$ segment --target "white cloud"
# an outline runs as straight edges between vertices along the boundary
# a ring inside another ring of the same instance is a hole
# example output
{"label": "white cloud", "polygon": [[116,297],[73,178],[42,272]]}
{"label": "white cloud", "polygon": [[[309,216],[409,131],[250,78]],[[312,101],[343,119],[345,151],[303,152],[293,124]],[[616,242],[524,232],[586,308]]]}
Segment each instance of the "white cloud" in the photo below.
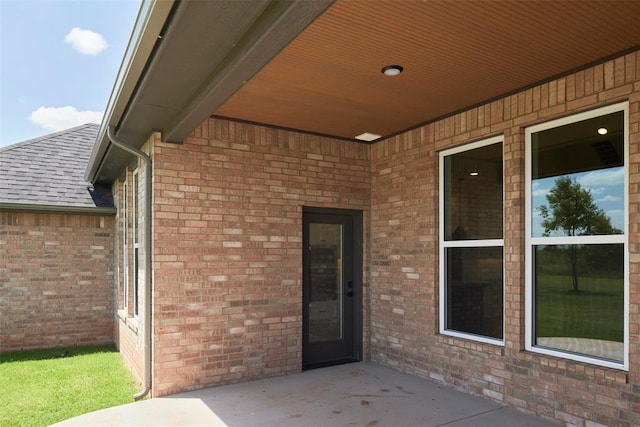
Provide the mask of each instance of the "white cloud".
{"label": "white cloud", "polygon": [[539,189],[532,190],[532,195],[534,198],[541,197],[546,197],[550,190],[550,188],[537,188]]}
{"label": "white cloud", "polygon": [[40,107],[31,113],[29,120],[45,129],[52,131],[57,131],[66,129],[88,123],[98,123],[102,122],[103,112],[89,111],[79,111],[75,108],[70,106],[62,107]]}
{"label": "white cloud", "polygon": [[75,27],[65,36],[65,42],[69,44],[77,51],[82,54],[89,55],[97,55],[109,46],[101,35],[92,31]]}
{"label": "white cloud", "polygon": [[531,194],[533,198],[538,198],[545,197],[551,190],[555,185],[555,180],[551,178],[545,178],[543,179],[531,180]]}
{"label": "white cloud", "polygon": [[598,203],[607,202],[616,202],[622,200],[621,197],[609,195],[609,194],[604,197],[597,200]]}
{"label": "white cloud", "polygon": [[589,187],[594,186],[620,186],[624,181],[624,167],[616,167],[618,168],[604,169],[590,172],[583,176],[578,178],[578,182],[583,186]]}

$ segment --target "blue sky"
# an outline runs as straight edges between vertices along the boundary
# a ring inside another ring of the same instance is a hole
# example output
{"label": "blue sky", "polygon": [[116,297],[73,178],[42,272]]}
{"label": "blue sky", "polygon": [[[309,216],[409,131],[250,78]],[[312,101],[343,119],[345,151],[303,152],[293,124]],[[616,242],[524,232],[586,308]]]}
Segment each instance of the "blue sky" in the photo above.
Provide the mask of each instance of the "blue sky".
{"label": "blue sky", "polygon": [[108,100],[140,6],[141,0],[0,0],[0,147],[19,142],[89,122],[99,122]]}

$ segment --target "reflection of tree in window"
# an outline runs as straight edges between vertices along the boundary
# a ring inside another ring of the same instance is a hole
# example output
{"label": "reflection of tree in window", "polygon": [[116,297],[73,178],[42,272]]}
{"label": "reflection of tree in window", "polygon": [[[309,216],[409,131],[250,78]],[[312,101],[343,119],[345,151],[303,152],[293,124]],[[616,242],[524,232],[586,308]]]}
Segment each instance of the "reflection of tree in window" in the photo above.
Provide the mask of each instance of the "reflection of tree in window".
{"label": "reflection of tree in window", "polygon": [[607,107],[608,113],[573,121],[565,120],[563,125],[538,126],[529,134],[530,164],[529,210],[530,220],[530,248],[532,303],[532,346],[546,350],[559,350],[567,354],[592,357],[617,363],[624,362],[625,322],[625,246],[624,225],[625,199],[625,113],[621,107]]}
{"label": "reflection of tree in window", "polygon": [[[612,226],[610,217],[596,205],[590,191],[583,188],[575,179],[565,176],[556,179],[555,185],[546,196],[549,206],[542,205],[537,208],[543,218],[542,223],[544,230],[543,236],[549,237],[554,231],[561,231],[562,235],[569,236],[598,235],[621,234],[621,230]],[[568,254],[571,265],[572,283],[572,288],[576,293],[579,289],[578,274],[578,251],[576,245],[571,245]]]}

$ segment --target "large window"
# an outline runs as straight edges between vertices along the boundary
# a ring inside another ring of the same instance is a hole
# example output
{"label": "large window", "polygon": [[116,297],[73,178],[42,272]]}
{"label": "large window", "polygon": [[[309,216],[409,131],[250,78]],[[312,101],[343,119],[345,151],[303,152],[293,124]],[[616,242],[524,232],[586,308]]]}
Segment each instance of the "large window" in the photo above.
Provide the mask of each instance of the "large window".
{"label": "large window", "polygon": [[526,346],[528,350],[611,367],[627,367],[628,327],[626,221],[626,133],[627,103],[599,109],[526,129],[526,231],[527,323]]}
{"label": "large window", "polygon": [[502,137],[497,137],[442,152],[440,158],[440,333],[494,343],[503,343],[503,171]]}

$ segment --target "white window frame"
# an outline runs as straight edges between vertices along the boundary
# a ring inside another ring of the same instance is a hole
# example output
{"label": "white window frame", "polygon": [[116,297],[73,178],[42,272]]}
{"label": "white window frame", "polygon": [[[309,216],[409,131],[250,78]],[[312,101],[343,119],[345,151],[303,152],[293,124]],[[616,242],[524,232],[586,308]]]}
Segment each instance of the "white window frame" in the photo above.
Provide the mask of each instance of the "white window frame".
{"label": "white window frame", "polygon": [[[474,142],[450,149],[441,151],[439,155],[439,274],[439,332],[444,335],[467,339],[484,343],[504,346],[505,318],[505,295],[504,274],[505,270],[504,253],[504,227],[503,227],[503,239],[464,240],[446,241],[445,236],[444,170],[444,159],[448,156],[499,143],[502,147],[503,158],[502,171],[504,175],[504,137],[501,135]],[[469,247],[503,247],[503,261],[502,265],[503,273],[503,310],[502,314],[503,330],[503,339],[498,339],[446,329],[446,249],[452,247],[458,248]],[[502,204],[504,213],[504,183],[503,185]]]}
{"label": "white window frame", "polygon": [[[628,102],[623,102],[558,119],[529,127],[525,129],[525,349],[532,352],[591,364],[606,367],[629,370],[629,279],[628,220],[628,209],[629,155],[628,151],[629,131],[629,114]],[[620,111],[624,112],[624,166],[625,170],[624,179],[624,235],[592,236],[538,237],[532,237],[531,193],[532,189],[531,140],[532,134],[557,127],[579,122]],[[534,325],[533,310],[533,302],[534,296],[533,281],[532,248],[537,245],[578,244],[620,244],[624,244],[624,341],[623,345],[624,357],[623,363],[603,359],[535,346],[533,334]]]}
{"label": "white window frame", "polygon": [[133,297],[133,302],[134,306],[133,311],[134,317],[137,317],[139,313],[139,257],[138,259],[139,251],[139,238],[138,234],[139,230],[139,173],[137,169],[133,172],[132,179],[132,184],[133,188],[132,193],[133,200],[132,207],[132,223],[134,259],[133,260],[133,278],[134,282]]}
{"label": "white window frame", "polygon": [[128,311],[129,278],[128,265],[128,205],[127,201],[128,197],[128,188],[126,180],[123,184],[122,216],[122,241],[123,257],[122,261],[123,299],[123,310]]}

